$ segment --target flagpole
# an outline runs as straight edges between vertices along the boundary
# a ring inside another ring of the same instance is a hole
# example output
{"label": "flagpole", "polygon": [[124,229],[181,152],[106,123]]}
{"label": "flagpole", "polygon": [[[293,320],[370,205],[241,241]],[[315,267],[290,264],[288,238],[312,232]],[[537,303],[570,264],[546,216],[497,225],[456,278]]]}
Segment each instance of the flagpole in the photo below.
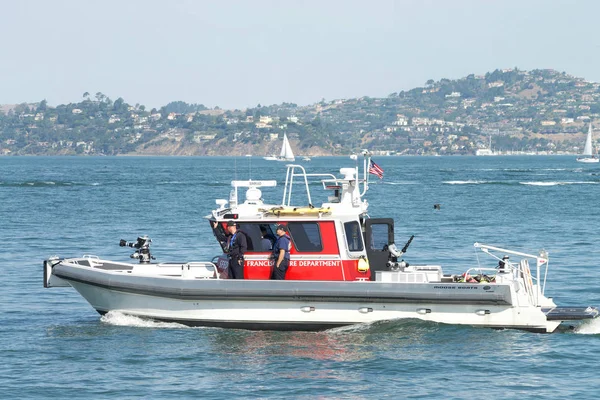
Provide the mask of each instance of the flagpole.
{"label": "flagpole", "polygon": [[363,158],[363,169],[364,179],[363,177],[364,185],[364,189],[362,193],[361,192],[361,197],[365,195],[365,194],[368,190],[369,186],[368,185],[368,179],[369,175],[367,171],[367,164],[370,164],[370,158],[369,154],[367,150],[363,150],[362,152]]}

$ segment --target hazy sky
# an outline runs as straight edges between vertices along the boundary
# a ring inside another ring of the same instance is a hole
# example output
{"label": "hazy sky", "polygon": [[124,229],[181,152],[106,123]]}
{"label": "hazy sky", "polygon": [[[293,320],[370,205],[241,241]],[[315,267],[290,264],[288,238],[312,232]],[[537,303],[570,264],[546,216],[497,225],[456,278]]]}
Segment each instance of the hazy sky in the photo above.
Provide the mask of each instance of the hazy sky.
{"label": "hazy sky", "polygon": [[241,108],[289,102],[305,105],[320,101],[365,96],[377,97],[423,85],[428,79],[455,78],[516,66],[522,69],[552,68],[594,81],[600,81],[600,35],[596,29],[600,15],[600,1],[513,0],[491,1],[478,0],[318,1],[262,1],[106,0],[96,1],[0,0],[0,104],[36,102],[46,98],[50,105],[81,101],[83,92],[101,92],[113,99],[123,97],[127,103],[158,107],[175,100],[227,108]]}

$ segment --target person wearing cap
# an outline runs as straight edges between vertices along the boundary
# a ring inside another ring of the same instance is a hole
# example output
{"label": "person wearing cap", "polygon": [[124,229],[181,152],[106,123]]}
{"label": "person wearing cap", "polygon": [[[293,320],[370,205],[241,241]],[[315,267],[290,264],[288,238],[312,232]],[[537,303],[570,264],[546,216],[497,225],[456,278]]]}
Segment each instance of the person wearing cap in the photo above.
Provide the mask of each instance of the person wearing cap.
{"label": "person wearing cap", "polygon": [[228,255],[228,276],[232,279],[244,279],[244,255],[247,250],[247,244],[246,235],[237,229],[237,224],[231,220],[227,222],[227,227],[228,235],[224,235],[218,228],[218,222],[214,221],[213,224],[213,231],[218,240],[223,243],[226,243],[225,250]]}
{"label": "person wearing cap", "polygon": [[277,239],[273,246],[274,267],[271,275],[271,279],[276,280],[284,280],[289,265],[291,244],[291,238],[287,235],[287,226],[279,224],[276,228]]}

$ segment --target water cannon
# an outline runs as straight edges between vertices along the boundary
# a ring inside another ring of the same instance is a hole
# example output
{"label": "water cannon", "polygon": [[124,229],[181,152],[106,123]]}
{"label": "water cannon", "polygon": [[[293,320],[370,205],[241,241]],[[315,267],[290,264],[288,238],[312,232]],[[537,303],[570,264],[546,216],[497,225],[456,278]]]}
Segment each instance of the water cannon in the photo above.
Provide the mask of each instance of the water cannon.
{"label": "water cannon", "polygon": [[388,246],[388,250],[392,256],[397,258],[402,256],[403,254],[404,253],[399,250],[398,249],[394,243],[393,243]]}
{"label": "water cannon", "polygon": [[132,253],[129,258],[138,259],[141,264],[149,264],[151,260],[155,260],[155,257],[152,256],[150,250],[150,245],[152,241],[148,236],[144,235],[137,238],[137,242],[128,242],[124,239],[120,239],[119,246],[124,247],[129,247],[137,249],[133,254]]}
{"label": "water cannon", "polygon": [[414,238],[414,235],[411,236],[407,242],[401,250],[398,250],[394,242],[385,247],[389,254],[390,258],[386,264],[388,268],[393,271],[402,271],[410,265],[404,260],[398,261],[408,249],[411,243]]}

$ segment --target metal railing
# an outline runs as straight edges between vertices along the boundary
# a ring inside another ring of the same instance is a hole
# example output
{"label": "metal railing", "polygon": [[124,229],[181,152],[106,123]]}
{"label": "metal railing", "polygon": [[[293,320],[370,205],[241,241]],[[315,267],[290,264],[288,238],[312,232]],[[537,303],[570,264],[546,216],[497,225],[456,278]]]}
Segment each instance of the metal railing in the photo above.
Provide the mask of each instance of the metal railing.
{"label": "metal railing", "polygon": [[[513,273],[515,277],[523,279],[524,286],[530,297],[531,302],[536,306],[540,305],[539,298],[545,293],[545,284],[549,266],[549,261],[548,254],[545,250],[541,250],[539,255],[534,255],[479,243],[475,243],[474,247],[479,249],[501,262],[505,262],[505,268],[509,268],[509,271]],[[521,260],[517,265],[492,253],[493,250],[504,255],[509,254],[525,258]],[[529,266],[528,259],[536,259],[536,272],[534,277]],[[543,278],[543,284],[541,279],[542,275],[541,269],[544,265]],[[534,294],[534,281],[537,289]]]}
{"label": "metal railing", "polygon": [[[295,164],[287,164],[286,180],[285,182],[282,203],[283,206],[291,206],[291,202],[292,190],[294,182],[295,177],[302,177],[305,185],[308,203],[310,207],[314,207],[312,200],[309,187],[308,181],[308,177],[326,177],[336,179],[336,177],[332,174],[307,174],[303,166]],[[301,172],[296,172],[296,168],[300,169]]]}

